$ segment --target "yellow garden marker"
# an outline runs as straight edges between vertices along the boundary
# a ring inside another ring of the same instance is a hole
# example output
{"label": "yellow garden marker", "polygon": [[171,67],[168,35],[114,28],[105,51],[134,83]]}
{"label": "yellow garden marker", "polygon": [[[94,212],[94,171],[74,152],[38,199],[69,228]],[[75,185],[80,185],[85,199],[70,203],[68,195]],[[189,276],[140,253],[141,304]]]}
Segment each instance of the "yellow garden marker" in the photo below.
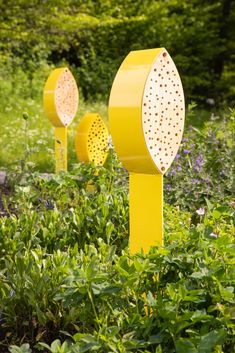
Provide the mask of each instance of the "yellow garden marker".
{"label": "yellow garden marker", "polygon": [[130,250],[132,254],[143,250],[146,254],[152,245],[163,245],[163,175],[170,166],[176,154],[180,144],[183,132],[185,110],[183,89],[179,75],[175,65],[167,51],[163,48],[135,51],[129,53],[119,68],[112,87],[109,103],[109,117],[112,139],[116,150],[121,161],[130,174]]}
{"label": "yellow garden marker", "polygon": [[103,120],[97,113],[91,113],[84,116],[81,120],[77,129],[75,140],[75,146],[77,157],[80,161],[85,162],[93,162],[97,166],[101,166],[104,164],[108,154],[108,130]]}
{"label": "yellow garden marker", "polygon": [[78,90],[75,79],[68,68],[59,68],[52,71],[47,80],[44,89],[44,108],[51,122],[55,128],[55,149],[56,171],[57,174],[62,170],[67,172],[67,127],[75,117],[78,105]]}

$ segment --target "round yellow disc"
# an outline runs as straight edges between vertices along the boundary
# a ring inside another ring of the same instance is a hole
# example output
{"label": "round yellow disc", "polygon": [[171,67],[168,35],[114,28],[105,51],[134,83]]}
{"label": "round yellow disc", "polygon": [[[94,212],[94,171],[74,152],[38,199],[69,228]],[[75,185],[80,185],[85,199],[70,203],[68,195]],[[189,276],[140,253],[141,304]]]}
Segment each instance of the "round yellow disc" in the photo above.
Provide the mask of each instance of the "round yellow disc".
{"label": "round yellow disc", "polygon": [[98,114],[94,113],[91,113],[84,116],[81,120],[77,129],[75,140],[75,146],[77,158],[82,162],[94,162],[95,165],[100,166],[104,164],[108,154],[108,130],[102,118]]}
{"label": "round yellow disc", "polygon": [[52,71],[47,80],[44,89],[44,108],[52,124],[56,127],[64,127],[69,125],[75,116],[77,111],[78,103],[78,90],[76,82],[72,74],[68,68],[59,68]]}
{"label": "round yellow disc", "polygon": [[183,89],[179,74],[175,65],[169,54],[164,47],[154,49],[131,51],[124,60],[120,67],[114,80],[110,95],[109,106],[109,121],[112,138],[115,148],[120,159],[127,170],[134,173],[153,174],[164,174],[170,166],[176,155],[182,138],[185,115],[184,98]]}

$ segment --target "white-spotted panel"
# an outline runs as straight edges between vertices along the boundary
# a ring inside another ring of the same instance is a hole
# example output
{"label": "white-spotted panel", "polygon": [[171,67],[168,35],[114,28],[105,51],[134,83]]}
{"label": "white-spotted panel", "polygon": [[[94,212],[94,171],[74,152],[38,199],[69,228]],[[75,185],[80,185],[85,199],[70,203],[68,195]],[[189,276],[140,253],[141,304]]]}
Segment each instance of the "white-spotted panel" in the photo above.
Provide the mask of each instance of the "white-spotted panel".
{"label": "white-spotted panel", "polygon": [[147,147],[152,158],[159,171],[164,174],[171,164],[174,159],[180,144],[183,132],[185,111],[183,87],[182,86],[179,74],[173,61],[167,51],[163,50],[161,54],[157,58],[148,76],[145,87],[142,105],[142,122],[145,140]]}
{"label": "white-spotted panel", "polygon": [[68,126],[76,114],[78,103],[78,91],[75,79],[69,70],[65,69],[59,78],[56,89],[55,96],[55,103],[58,115],[64,126]]}
{"label": "white-spotted panel", "polygon": [[96,165],[101,166],[103,165],[105,161],[107,156],[108,146],[108,131],[105,124],[99,115],[98,114],[96,118],[93,122],[89,130],[88,135],[88,153],[91,161],[93,161]]}

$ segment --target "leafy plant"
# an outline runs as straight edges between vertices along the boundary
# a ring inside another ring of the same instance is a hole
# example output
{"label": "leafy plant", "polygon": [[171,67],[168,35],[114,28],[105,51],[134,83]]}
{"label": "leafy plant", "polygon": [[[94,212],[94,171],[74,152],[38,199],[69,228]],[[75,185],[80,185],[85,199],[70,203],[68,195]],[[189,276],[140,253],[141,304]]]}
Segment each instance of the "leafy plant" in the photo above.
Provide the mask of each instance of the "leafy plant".
{"label": "leafy plant", "polygon": [[209,199],[215,202],[225,202],[227,205],[232,200],[234,180],[234,153],[233,146],[235,126],[234,114],[230,114],[224,117],[222,121],[219,118],[212,115],[210,120],[206,122],[204,128],[200,130],[192,126],[186,131],[179,151],[173,164],[169,171],[165,181],[165,195],[167,201],[187,208],[192,211],[206,205],[205,199]]}

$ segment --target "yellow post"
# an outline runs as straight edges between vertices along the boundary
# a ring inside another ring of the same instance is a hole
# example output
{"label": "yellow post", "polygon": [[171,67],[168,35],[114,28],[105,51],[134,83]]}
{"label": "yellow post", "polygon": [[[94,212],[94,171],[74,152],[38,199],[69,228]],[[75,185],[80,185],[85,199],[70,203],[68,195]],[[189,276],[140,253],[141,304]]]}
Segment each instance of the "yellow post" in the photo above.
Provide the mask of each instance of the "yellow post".
{"label": "yellow post", "polygon": [[150,174],[130,173],[129,185],[130,189],[130,238],[129,242],[130,246],[130,253],[133,254],[142,251],[147,254],[151,246],[158,245],[163,245],[163,176],[159,174],[154,175]]}
{"label": "yellow post", "polygon": [[54,131],[55,141],[55,157],[56,167],[55,167],[57,175],[60,171],[67,171],[67,128],[65,127],[56,127]]}
{"label": "yellow post", "polygon": [[63,171],[67,171],[67,127],[72,121],[76,114],[78,103],[78,90],[75,79],[70,71],[66,68],[59,68],[52,71],[47,80],[44,89],[44,107],[49,119],[55,128],[55,155],[56,173]]}
{"label": "yellow post", "polygon": [[143,250],[146,254],[152,246],[163,244],[163,176],[173,161],[179,147],[183,132],[185,110],[183,89],[177,69],[172,59],[164,47],[155,49],[131,51],[124,60],[119,69],[114,80],[110,95],[109,106],[109,117],[111,134],[115,149],[124,166],[130,172],[130,250],[132,254]]}

